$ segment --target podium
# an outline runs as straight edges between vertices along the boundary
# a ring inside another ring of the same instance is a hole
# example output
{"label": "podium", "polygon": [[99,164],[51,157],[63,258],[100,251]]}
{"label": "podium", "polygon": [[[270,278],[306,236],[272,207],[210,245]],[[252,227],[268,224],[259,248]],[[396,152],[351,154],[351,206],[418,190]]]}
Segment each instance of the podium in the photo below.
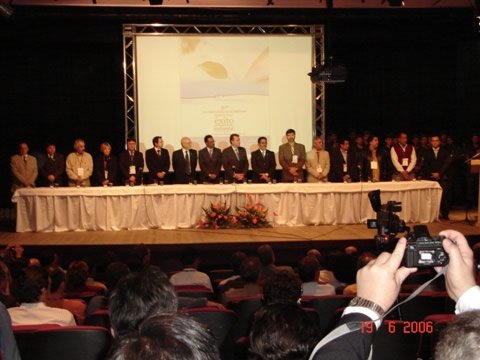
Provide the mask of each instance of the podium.
{"label": "podium", "polygon": [[473,174],[478,174],[479,178],[479,192],[477,208],[477,221],[475,225],[480,228],[480,153],[474,156],[469,160],[470,162],[470,172]]}

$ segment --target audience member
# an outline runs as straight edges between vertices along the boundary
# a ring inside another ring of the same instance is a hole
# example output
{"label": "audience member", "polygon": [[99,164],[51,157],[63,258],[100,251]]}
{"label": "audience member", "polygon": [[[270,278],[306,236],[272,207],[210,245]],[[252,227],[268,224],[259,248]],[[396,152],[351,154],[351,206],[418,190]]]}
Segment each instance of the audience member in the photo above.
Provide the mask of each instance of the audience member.
{"label": "audience member", "polygon": [[48,282],[48,274],[43,268],[36,266],[32,266],[25,269],[25,275],[21,285],[18,289],[17,299],[22,304],[18,307],[9,308],[8,311],[12,320],[12,325],[27,325],[50,324],[57,324],[63,326],[69,326],[76,325],[74,317],[70,311],[63,309],[49,307],[44,303]]}
{"label": "audience member", "polygon": [[273,249],[270,245],[266,244],[258,247],[257,250],[257,254],[259,258],[261,265],[262,265],[258,281],[260,285],[264,284],[270,276],[279,271],[289,271],[293,273],[293,269],[289,266],[276,266],[275,263],[276,259]]}
{"label": "audience member", "polygon": [[260,271],[260,262],[258,258],[254,257],[246,257],[240,266],[239,272],[241,281],[242,281],[242,286],[237,288],[231,288],[224,292],[222,296],[222,302],[226,304],[235,298],[241,297],[254,296],[260,296],[262,292],[262,288],[257,284]]}
{"label": "audience member", "polygon": [[250,337],[249,360],[278,360],[307,359],[314,346],[319,339],[320,332],[317,325],[299,305],[290,303],[277,303],[264,306],[255,313],[253,324],[250,333]]}
{"label": "audience member", "polygon": [[178,300],[175,290],[164,273],[154,269],[148,269],[144,271],[128,274],[118,281],[117,285],[110,295],[109,300],[109,309],[112,328],[117,336],[122,336],[131,331],[138,330],[145,319],[156,315],[171,314],[176,312],[178,308]]}
{"label": "audience member", "polygon": [[107,358],[110,360],[165,360],[169,359],[180,360],[220,360],[220,356],[211,331],[191,318],[186,317],[178,314],[171,314],[151,317],[140,325],[138,331],[132,332],[118,339],[113,345]]}
{"label": "audience member", "polygon": [[299,275],[302,282],[302,296],[320,296],[335,295],[335,289],[332,285],[328,284],[319,284],[318,280],[320,269],[320,265],[318,261],[314,256],[310,255],[305,257],[300,261],[299,268]]}
{"label": "audience member", "polygon": [[435,360],[449,360],[453,359],[472,360],[478,360],[480,352],[480,311],[477,310],[465,312],[459,315],[441,332],[440,339],[435,348]]}
{"label": "audience member", "polygon": [[194,285],[203,286],[213,291],[213,288],[209,276],[206,274],[197,270],[200,263],[200,255],[194,248],[189,248],[184,251],[182,260],[184,267],[182,271],[178,272],[171,276],[170,281],[174,286],[187,286]]}
{"label": "audience member", "polygon": [[[357,261],[357,271],[361,269],[365,266],[372,260],[376,258],[376,257],[373,253],[369,252],[363,252],[359,257]],[[357,294],[357,285],[356,283],[346,286],[343,290],[343,294],[349,296],[356,296]]]}
{"label": "audience member", "polygon": [[9,269],[6,264],[2,261],[0,261],[0,302],[7,308],[17,306],[17,302],[15,298],[11,294],[12,284],[12,280]]}
{"label": "audience member", "polygon": [[21,359],[20,355],[12,329],[11,320],[8,312],[4,305],[0,303],[0,358],[6,360],[19,360]]}
{"label": "audience member", "polygon": [[240,274],[240,267],[242,263],[245,259],[247,257],[245,253],[241,251],[238,251],[234,253],[233,252],[230,263],[233,271],[233,275],[219,282],[218,288],[223,292],[231,288],[241,287],[243,284]]}
{"label": "audience member", "polygon": [[269,277],[263,288],[263,301],[265,305],[277,303],[288,304],[297,304],[302,296],[302,283],[298,276],[292,272],[286,271],[280,271]]}
{"label": "audience member", "polygon": [[69,311],[74,315],[76,320],[78,324],[83,324],[84,318],[85,320],[86,305],[85,301],[78,299],[65,299],[64,296],[65,282],[66,276],[63,270],[59,269],[55,269],[49,273],[49,283],[46,294],[44,299],[47,306],[56,308],[65,309]]}
{"label": "audience member", "polygon": [[142,271],[150,266],[151,258],[151,250],[147,246],[143,244],[139,244],[134,246],[131,250],[128,263],[127,263],[131,271]]}
{"label": "audience member", "polygon": [[83,293],[83,296],[87,297],[90,296],[92,297],[99,294],[103,294],[107,287],[103,284],[95,281],[89,277],[89,268],[88,264],[84,261],[72,261],[69,266],[67,271],[65,293],[70,297],[78,297],[80,293]]}
{"label": "audience member", "polygon": [[317,249],[311,249],[307,251],[307,256],[314,256],[320,264],[320,269],[317,280],[318,284],[328,284],[332,285],[335,289],[340,288],[344,288],[345,284],[338,281],[335,276],[333,272],[328,268],[323,256]]}

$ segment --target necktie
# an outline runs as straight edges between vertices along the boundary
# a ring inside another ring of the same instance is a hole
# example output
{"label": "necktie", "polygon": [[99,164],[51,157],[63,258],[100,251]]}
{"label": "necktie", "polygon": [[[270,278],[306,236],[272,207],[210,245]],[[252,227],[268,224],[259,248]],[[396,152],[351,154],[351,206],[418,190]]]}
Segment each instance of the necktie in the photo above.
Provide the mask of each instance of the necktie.
{"label": "necktie", "polygon": [[438,149],[435,149],[434,151],[435,159],[437,159],[438,155]]}
{"label": "necktie", "polygon": [[191,173],[191,168],[189,155],[189,151],[186,151],[185,154],[186,173],[188,175],[192,174]]}
{"label": "necktie", "polygon": [[162,150],[158,149],[155,151],[157,152],[157,156],[159,156],[160,158],[161,151]]}
{"label": "necktie", "polygon": [[134,152],[130,152],[130,157],[131,163],[133,163],[134,157]]}
{"label": "necktie", "polygon": [[318,165],[320,161],[319,160],[319,153],[321,152],[317,151],[316,153],[317,159],[317,163]]}
{"label": "necktie", "polygon": [[262,151],[263,158],[265,158],[266,154],[266,152],[267,151],[263,150]]}
{"label": "necktie", "polygon": [[234,149],[237,160],[239,160],[239,153],[238,148],[236,148]]}
{"label": "necktie", "polygon": [[212,157],[213,149],[208,148],[210,149],[208,149],[209,155],[211,157]]}
{"label": "necktie", "polygon": [[291,145],[291,152],[293,156],[295,154],[295,150],[294,146]]}

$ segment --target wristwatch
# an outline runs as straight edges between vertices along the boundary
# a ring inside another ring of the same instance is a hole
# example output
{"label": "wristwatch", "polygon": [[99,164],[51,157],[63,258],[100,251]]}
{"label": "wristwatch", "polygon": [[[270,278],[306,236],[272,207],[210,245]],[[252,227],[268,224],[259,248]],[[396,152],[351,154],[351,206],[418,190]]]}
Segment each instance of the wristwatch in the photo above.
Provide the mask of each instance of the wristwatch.
{"label": "wristwatch", "polygon": [[349,306],[357,306],[364,307],[371,310],[375,312],[381,317],[385,315],[386,311],[379,305],[375,303],[374,302],[361,297],[355,297],[350,301]]}

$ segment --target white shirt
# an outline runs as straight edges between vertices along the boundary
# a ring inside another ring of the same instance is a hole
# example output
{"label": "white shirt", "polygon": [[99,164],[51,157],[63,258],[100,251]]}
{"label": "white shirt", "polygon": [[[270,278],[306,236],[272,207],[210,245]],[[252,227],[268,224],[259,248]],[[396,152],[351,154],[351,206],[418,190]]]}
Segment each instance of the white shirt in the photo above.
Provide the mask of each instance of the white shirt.
{"label": "white shirt", "polygon": [[302,296],[322,296],[335,295],[335,289],[332,285],[328,284],[317,284],[319,283],[314,281],[312,282],[307,282],[302,284]]}
{"label": "white shirt", "polygon": [[171,284],[175,286],[179,286],[196,285],[203,286],[213,291],[213,288],[210,279],[206,273],[200,272],[195,269],[191,268],[185,268],[185,269],[172,275],[170,279]]}
{"label": "white shirt", "polygon": [[18,307],[13,307],[8,309],[12,321],[12,325],[28,325],[51,324],[57,324],[61,326],[75,326],[76,324],[73,314],[69,311],[64,309],[54,308],[46,306],[43,302],[38,302],[36,303],[23,303]]}
{"label": "white shirt", "polygon": [[[401,163],[402,159],[398,159],[398,156],[394,148],[394,146],[392,146],[390,152],[392,162],[395,168],[398,172],[402,172],[404,171],[403,167]],[[410,173],[414,168],[416,164],[417,160],[415,148],[412,145],[412,151],[409,163],[407,168],[406,171]],[[399,145],[403,150],[404,152],[408,145],[405,146]]]}

